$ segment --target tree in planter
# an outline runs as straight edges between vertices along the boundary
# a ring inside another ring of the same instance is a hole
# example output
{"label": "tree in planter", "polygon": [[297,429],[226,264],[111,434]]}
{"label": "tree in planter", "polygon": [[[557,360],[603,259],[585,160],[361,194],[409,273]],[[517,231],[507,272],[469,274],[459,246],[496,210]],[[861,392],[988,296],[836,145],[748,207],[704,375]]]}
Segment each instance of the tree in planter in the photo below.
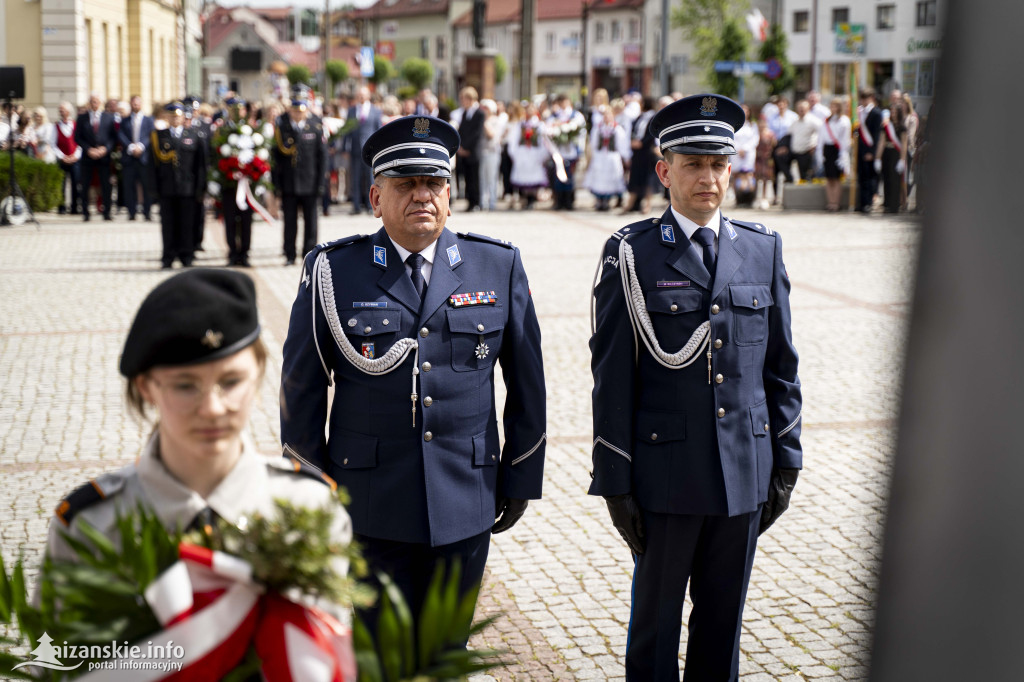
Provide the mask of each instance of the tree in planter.
{"label": "tree in planter", "polygon": [[312,79],[312,75],[308,67],[300,64],[296,64],[288,67],[286,74],[287,79],[292,86],[300,84],[310,85]]}
{"label": "tree in planter", "polygon": [[[694,61],[708,73],[717,58],[719,46],[726,23],[729,18],[744,13],[749,3],[745,0],[681,0],[671,12],[671,22],[674,27],[681,28],[685,37],[694,43]],[[706,76],[709,85],[715,82]]]}
{"label": "tree in planter", "polygon": [[400,70],[401,76],[413,86],[418,91],[428,87],[432,83],[434,76],[434,71],[433,67],[428,60],[412,57],[405,60],[402,65]]}
{"label": "tree in planter", "polygon": [[747,31],[737,18],[730,17],[725,20],[717,45],[713,54],[714,58],[706,68],[705,79],[713,91],[735,99],[738,95],[741,80],[730,72],[719,72],[714,70],[714,61],[729,60],[741,61],[746,60],[750,39]]}
{"label": "tree in planter", "polygon": [[773,24],[770,28],[767,38],[762,44],[759,50],[758,57],[762,62],[771,59],[777,60],[781,67],[781,74],[775,79],[769,79],[763,74],[756,75],[766,81],[769,87],[769,94],[774,95],[780,94],[788,90],[792,85],[795,79],[795,69],[787,58],[788,40],[781,24]]}
{"label": "tree in planter", "polygon": [[390,60],[378,55],[374,56],[374,75],[367,80],[379,86],[395,77],[395,69]]}
{"label": "tree in planter", "polygon": [[330,89],[329,94],[333,97],[336,93],[336,86],[341,83],[349,78],[349,71],[347,63],[342,60],[329,60],[326,64],[326,72]]}
{"label": "tree in planter", "polygon": [[494,74],[495,84],[500,84],[504,79],[508,71],[508,63],[502,54],[496,54],[494,60]]}

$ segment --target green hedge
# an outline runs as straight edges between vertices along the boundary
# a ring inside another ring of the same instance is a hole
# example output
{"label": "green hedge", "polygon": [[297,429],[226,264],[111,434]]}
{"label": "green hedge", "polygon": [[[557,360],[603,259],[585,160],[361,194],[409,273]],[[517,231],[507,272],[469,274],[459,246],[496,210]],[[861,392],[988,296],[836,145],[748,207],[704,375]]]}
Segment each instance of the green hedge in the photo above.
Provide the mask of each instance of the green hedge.
{"label": "green hedge", "polygon": [[[48,212],[56,208],[62,203],[61,193],[64,173],[58,165],[46,163],[19,153],[14,154],[16,178],[19,186],[34,213]],[[10,179],[10,159],[9,152],[5,151],[0,154],[0,195],[7,195]]]}

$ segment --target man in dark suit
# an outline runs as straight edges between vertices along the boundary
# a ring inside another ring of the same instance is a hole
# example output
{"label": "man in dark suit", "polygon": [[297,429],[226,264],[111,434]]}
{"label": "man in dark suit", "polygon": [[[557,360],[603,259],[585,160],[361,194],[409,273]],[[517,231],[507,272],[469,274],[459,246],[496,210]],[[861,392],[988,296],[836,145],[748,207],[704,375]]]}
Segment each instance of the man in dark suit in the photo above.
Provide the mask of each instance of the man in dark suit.
{"label": "man in dark suit", "polygon": [[113,115],[102,110],[102,100],[94,92],[90,97],[88,110],[78,116],[75,129],[75,141],[83,151],[80,163],[81,198],[84,221],[90,220],[89,205],[89,190],[94,176],[98,176],[101,190],[104,220],[111,221],[111,182],[110,178],[111,154],[117,142],[115,123]]}
{"label": "man in dark suit", "polygon": [[362,149],[368,138],[382,126],[382,111],[371,103],[369,89],[364,86],[358,89],[354,103],[348,110],[347,120],[357,120],[356,128],[345,138],[343,148],[350,158],[349,189],[352,205],[351,214],[358,214],[364,210],[371,211],[368,199],[372,178],[370,166],[363,161]]}
{"label": "man in dark suit", "polygon": [[[481,580],[491,533],[507,530],[524,514],[528,500],[540,498],[543,473],[546,413],[540,330],[519,250],[507,243],[474,234],[455,234],[445,228],[450,199],[450,157],[458,147],[458,134],[450,124],[431,117],[408,116],[387,124],[367,141],[362,156],[376,175],[369,199],[384,227],[373,235],[357,236],[322,244],[307,256],[284,347],[281,418],[284,449],[323,469],[349,491],[354,530],[371,570],[388,572],[403,591],[416,619],[437,562],[461,560],[463,593]],[[503,412],[505,447],[499,442],[494,391],[495,361],[502,366],[507,396]],[[328,423],[328,387],[334,384],[334,397]]]}
{"label": "man in dark suit", "polygon": [[206,186],[206,146],[196,129],[185,125],[184,113],[185,107],[181,102],[173,102],[164,107],[169,125],[151,133],[151,161],[154,186],[160,205],[160,214],[163,245],[161,264],[164,269],[170,269],[176,257],[185,267],[192,266],[194,255],[194,232],[195,202],[201,199]]}
{"label": "man in dark suit", "polygon": [[127,118],[123,119],[119,127],[118,136],[122,149],[122,178],[125,194],[124,201],[129,213],[129,220],[135,220],[139,202],[139,188],[141,187],[143,214],[147,222],[151,220],[150,214],[152,202],[148,171],[151,140],[154,124],[152,117],[141,113],[142,101],[140,95],[133,95],[130,100],[131,113]]}
{"label": "man in dark suit", "polygon": [[[194,130],[204,146],[204,163],[208,163],[212,155],[211,142],[212,138],[211,123],[204,119],[201,111],[202,99],[195,95],[187,95],[184,101],[185,109],[185,124]],[[193,245],[195,251],[205,251],[202,245],[205,233],[205,199],[206,189],[205,184],[200,190],[194,205],[193,230]],[[204,177],[207,172],[204,167]]]}
{"label": "man in dark suit", "polygon": [[718,210],[729,186],[729,155],[735,154],[734,131],[745,123],[740,105],[718,95],[697,95],[666,106],[649,123],[665,157],[655,165],[659,180],[670,191],[671,205],[661,218],[637,222],[619,231],[607,242],[595,295],[595,329],[591,339],[594,431],[592,494],[605,497],[613,523],[634,554],[633,599],[626,653],[627,681],[677,681],[681,615],[688,581],[692,600],[686,658],[687,680],[737,680],[742,611],[758,538],[786,508],[803,459],[799,442],[801,402],[796,355],[790,332],[789,283],[782,257],[781,238],[765,226],[726,219]]}
{"label": "man in dark suit", "polygon": [[322,124],[317,117],[309,118],[306,100],[297,98],[292,100],[289,112],[279,117],[276,126],[272,171],[274,190],[282,199],[282,209],[284,220],[284,249],[287,265],[293,265],[296,259],[296,241],[298,229],[298,208],[302,207],[304,228],[302,251],[303,257],[317,244],[317,200],[323,188],[326,171],[326,149]]}
{"label": "man in dark suit", "polygon": [[866,214],[871,212],[878,184],[878,174],[874,166],[875,149],[882,125],[882,112],[876,105],[876,96],[873,88],[863,88],[859,93],[861,108],[861,119],[857,134],[857,173],[858,191],[855,204],[855,210]]}
{"label": "man in dark suit", "polygon": [[458,131],[461,139],[461,144],[458,152],[457,163],[462,166],[464,173],[466,197],[468,201],[467,211],[480,211],[479,154],[479,147],[483,131],[483,126],[485,115],[480,109],[477,91],[472,87],[464,87],[460,93],[460,101],[463,111]]}

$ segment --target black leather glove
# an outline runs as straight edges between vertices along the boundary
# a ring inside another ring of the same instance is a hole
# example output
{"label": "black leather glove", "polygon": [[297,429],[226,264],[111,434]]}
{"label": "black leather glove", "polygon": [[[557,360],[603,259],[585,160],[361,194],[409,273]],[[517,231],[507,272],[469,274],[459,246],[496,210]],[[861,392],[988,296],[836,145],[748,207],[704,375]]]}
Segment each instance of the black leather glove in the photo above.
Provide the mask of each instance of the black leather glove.
{"label": "black leather glove", "polygon": [[605,497],[606,502],[613,524],[627,545],[634,554],[643,554],[646,546],[644,536],[643,524],[640,510],[630,493]]}
{"label": "black leather glove", "polygon": [[499,497],[496,502],[496,508],[495,515],[497,519],[492,529],[492,534],[497,534],[505,531],[509,529],[523,516],[528,505],[528,500]]}
{"label": "black leather glove", "polygon": [[770,481],[767,500],[763,506],[760,522],[759,535],[764,533],[788,508],[791,495],[797,481],[799,470],[788,468],[778,468],[773,470]]}

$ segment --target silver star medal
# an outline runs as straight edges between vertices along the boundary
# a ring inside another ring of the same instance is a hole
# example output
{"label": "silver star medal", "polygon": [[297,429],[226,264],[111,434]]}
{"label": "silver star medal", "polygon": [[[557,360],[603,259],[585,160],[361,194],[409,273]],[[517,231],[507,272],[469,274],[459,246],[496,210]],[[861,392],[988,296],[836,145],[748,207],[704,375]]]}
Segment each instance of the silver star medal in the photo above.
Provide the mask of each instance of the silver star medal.
{"label": "silver star medal", "polygon": [[475,354],[478,359],[485,359],[488,355],[489,351],[489,347],[484,341],[482,336],[479,336],[479,342],[475,349]]}

